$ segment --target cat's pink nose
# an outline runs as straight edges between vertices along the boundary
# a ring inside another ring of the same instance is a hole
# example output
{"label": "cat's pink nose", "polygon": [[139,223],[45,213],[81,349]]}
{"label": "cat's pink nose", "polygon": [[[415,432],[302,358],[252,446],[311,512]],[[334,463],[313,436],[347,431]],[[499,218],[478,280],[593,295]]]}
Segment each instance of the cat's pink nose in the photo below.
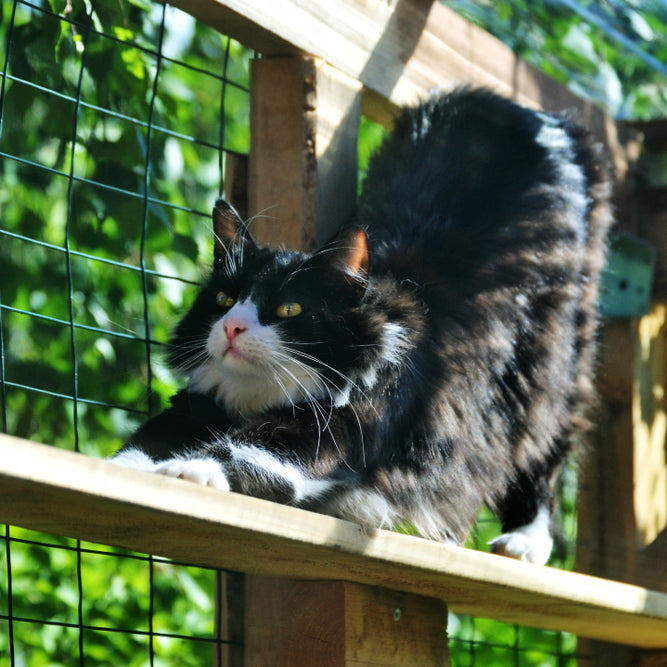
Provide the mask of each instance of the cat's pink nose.
{"label": "cat's pink nose", "polygon": [[233,318],[231,318],[225,322],[224,325],[225,332],[229,343],[232,343],[235,338],[242,333],[248,329],[244,322]]}

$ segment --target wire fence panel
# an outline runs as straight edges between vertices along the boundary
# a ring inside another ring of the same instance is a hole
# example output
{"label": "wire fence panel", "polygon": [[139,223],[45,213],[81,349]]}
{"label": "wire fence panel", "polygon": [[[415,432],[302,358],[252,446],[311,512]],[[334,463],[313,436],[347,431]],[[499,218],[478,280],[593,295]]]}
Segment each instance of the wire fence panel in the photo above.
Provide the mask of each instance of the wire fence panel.
{"label": "wire fence panel", "polygon": [[[3,2],[0,35],[2,74],[0,93],[0,412],[3,432],[98,457],[110,456],[146,417],[162,408],[179,383],[162,361],[165,341],[208,267],[212,250],[209,208],[223,188],[227,153],[245,155],[249,149],[249,53],[246,49],[174,8],[144,0],[14,0]],[[8,526],[0,531],[0,667],[58,665],[238,665],[241,646],[221,618],[227,593],[240,585],[237,578],[214,570]],[[573,665],[575,638],[454,615],[449,622],[453,665]],[[482,520],[471,546],[484,548],[489,524]],[[565,493],[568,532],[575,534],[573,499]],[[379,134],[365,121],[361,138],[376,144]],[[560,563],[569,566],[572,557],[564,551]]]}
{"label": "wire fence panel", "polygon": [[[4,2],[0,46],[4,58],[0,106],[0,158],[2,220],[0,224],[0,380],[2,431],[95,456],[109,456],[141,421],[164,405],[178,383],[161,361],[162,349],[187,294],[204,274],[211,253],[210,206],[223,187],[226,153],[248,153],[248,50],[171,7],[150,3],[95,0],[91,2]],[[173,665],[176,654],[180,665],[222,664],[231,643],[215,616],[222,578],[216,571],[5,526],[0,547],[0,665]]]}

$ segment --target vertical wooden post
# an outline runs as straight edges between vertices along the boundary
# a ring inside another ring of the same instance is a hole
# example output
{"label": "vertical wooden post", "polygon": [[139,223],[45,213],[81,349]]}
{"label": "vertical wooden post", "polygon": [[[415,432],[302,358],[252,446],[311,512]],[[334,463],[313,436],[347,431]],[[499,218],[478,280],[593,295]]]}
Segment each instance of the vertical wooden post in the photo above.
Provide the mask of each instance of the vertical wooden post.
{"label": "vertical wooden post", "polygon": [[246,667],[349,667],[366,665],[394,667],[402,666],[445,667],[449,664],[446,633],[447,607],[439,600],[344,582],[297,581],[258,576],[248,577],[246,620]]}
{"label": "vertical wooden post", "polygon": [[[633,581],[636,570],[636,552],[634,535],[633,484],[633,393],[635,353],[637,341],[635,320],[623,319],[609,322],[603,327],[600,337],[600,404],[595,413],[595,429],[590,435],[580,475],[578,505],[577,571],[623,581]],[[632,650],[621,646],[580,639],[578,645],[579,667],[631,667]]]}
{"label": "vertical wooden post", "polygon": [[636,547],[638,551],[635,583],[658,590],[667,591],[667,390],[667,305],[655,302],[651,312],[640,320],[638,328],[638,346],[636,358],[636,376],[633,397],[634,446],[633,489]]}
{"label": "vertical wooden post", "polygon": [[216,638],[220,640],[220,644],[215,646],[213,665],[223,665],[227,667],[244,667],[244,637],[245,575],[241,573],[225,572],[217,572],[216,577]]}
{"label": "vertical wooden post", "polygon": [[349,220],[354,208],[357,178],[357,134],[361,104],[361,84],[315,58],[303,56],[256,59],[251,65],[251,149],[249,167],[249,208],[252,221],[251,230],[259,242],[296,249],[312,250],[340,226]]}
{"label": "vertical wooden post", "polygon": [[[579,501],[578,571],[667,591],[667,457],[666,441],[667,433],[667,351],[665,346],[667,310],[663,302],[655,300],[650,313],[641,318],[613,320],[605,324],[600,337],[600,406],[595,415],[596,429],[590,440],[582,480]],[[650,238],[661,238],[667,225],[651,224],[647,230],[642,209],[644,196],[636,190],[634,165],[639,157],[639,145],[631,135],[614,155],[619,183],[617,190],[618,219],[625,230]],[[581,667],[626,667],[639,664],[654,664],[657,654],[644,654],[622,647],[582,640],[579,647],[588,659],[580,662]]]}
{"label": "vertical wooden post", "polygon": [[600,404],[595,413],[595,429],[588,440],[580,475],[577,567],[579,571],[622,581],[634,581],[636,567],[635,526],[633,503],[633,392],[637,338],[637,320],[621,319],[606,323],[600,334]]}

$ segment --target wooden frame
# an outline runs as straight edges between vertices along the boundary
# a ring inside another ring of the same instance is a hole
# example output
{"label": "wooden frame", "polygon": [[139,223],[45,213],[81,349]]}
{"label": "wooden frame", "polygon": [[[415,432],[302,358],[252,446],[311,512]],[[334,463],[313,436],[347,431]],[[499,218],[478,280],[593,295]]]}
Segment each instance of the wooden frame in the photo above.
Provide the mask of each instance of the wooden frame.
{"label": "wooden frame", "polygon": [[[84,539],[246,572],[245,664],[308,665],[319,654],[332,665],[385,664],[434,664],[448,664],[445,640],[446,609],[549,629],[566,630],[588,638],[654,650],[645,660],[663,660],[667,650],[667,595],[644,588],[530,565],[382,531],[366,536],[358,526],[302,511],[126,469],[67,452],[1,436],[0,447],[0,521]],[[175,0],[172,4],[269,57],[253,63],[251,102],[252,143],[249,164],[229,163],[235,200],[250,216],[262,214],[252,227],[260,240],[309,249],[320,242],[350,214],[356,191],[356,133],[360,113],[391,126],[396,107],[457,83],[488,86],[527,105],[551,110],[572,109],[606,143],[621,180],[629,176],[634,156],[612,120],[515,56],[499,41],[433,0]],[[631,578],[644,561],[632,552],[619,567],[608,567],[609,551],[600,546],[606,532],[628,538],[639,517],[635,502],[650,481],[638,476],[633,405],[643,390],[650,392],[654,378],[662,378],[662,367],[648,364],[641,378],[621,373],[605,394],[604,428],[597,433],[614,446],[599,449],[606,483],[587,490],[595,510],[584,519],[594,546],[582,552],[589,571]],[[640,324],[625,322],[608,330],[613,343],[634,351],[641,337]],[[611,525],[599,511],[609,493],[624,507],[622,525]],[[643,506],[640,517],[664,516]],[[310,641],[294,641],[294,631],[304,631]],[[667,587],[667,581],[655,580],[650,585]],[[619,473],[617,459],[628,464]]]}
{"label": "wooden frame", "polygon": [[[651,649],[667,649],[667,595],[643,588],[521,562],[386,531],[366,534],[360,526],[341,520],[232,493],[223,493],[183,481],[124,468],[108,462],[6,436],[0,436],[0,522],[217,567],[298,580],[341,581],[403,593],[402,606],[413,604],[411,596],[446,601],[452,611],[544,628],[564,630],[588,637]],[[444,608],[440,612],[444,635]]]}

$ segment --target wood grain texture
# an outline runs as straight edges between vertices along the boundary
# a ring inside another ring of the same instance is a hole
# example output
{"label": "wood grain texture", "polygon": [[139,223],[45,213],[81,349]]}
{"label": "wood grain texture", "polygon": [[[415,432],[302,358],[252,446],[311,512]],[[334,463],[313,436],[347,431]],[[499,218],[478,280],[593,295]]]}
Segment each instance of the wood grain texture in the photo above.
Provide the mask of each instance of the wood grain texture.
{"label": "wood grain texture", "polygon": [[647,648],[667,648],[667,595],[639,587],[547,568],[384,531],[368,535],[359,526],[340,520],[231,493],[223,493],[187,482],[123,468],[108,462],[6,436],[0,436],[0,522],[178,559],[252,573],[303,579],[345,580],[445,600],[452,611],[538,627]]}
{"label": "wood grain texture", "polygon": [[357,135],[361,105],[361,85],[318,59],[297,55],[252,61],[251,113],[251,148],[249,160],[249,209],[252,233],[260,243],[294,249],[312,250],[325,242],[352,217],[356,198],[357,170]]}
{"label": "wood grain texture", "polygon": [[314,249],[316,233],[316,167],[314,151],[316,127],[316,116],[314,110],[314,86],[315,62],[313,58],[294,56],[289,57],[252,61],[251,66],[251,84],[250,110],[251,146],[249,160],[248,198],[252,233],[259,243],[276,247],[283,245],[292,249]]}
{"label": "wood grain texture", "polygon": [[328,667],[396,667],[412,665],[423,667],[445,667],[449,665],[446,633],[447,607],[441,600],[340,581],[299,581],[254,575],[248,577],[246,620],[246,643],[247,667],[271,665],[277,667],[312,667],[322,665]]}
{"label": "wood grain texture", "polygon": [[454,83],[468,83],[487,86],[527,104],[552,109],[575,108],[587,114],[595,113],[590,106],[563,86],[516,56],[509,47],[438,2],[430,0],[308,0],[184,0],[175,0],[172,4],[228,35],[265,54],[274,55],[302,51],[324,60],[396,105],[411,103],[435,88],[448,88]]}

